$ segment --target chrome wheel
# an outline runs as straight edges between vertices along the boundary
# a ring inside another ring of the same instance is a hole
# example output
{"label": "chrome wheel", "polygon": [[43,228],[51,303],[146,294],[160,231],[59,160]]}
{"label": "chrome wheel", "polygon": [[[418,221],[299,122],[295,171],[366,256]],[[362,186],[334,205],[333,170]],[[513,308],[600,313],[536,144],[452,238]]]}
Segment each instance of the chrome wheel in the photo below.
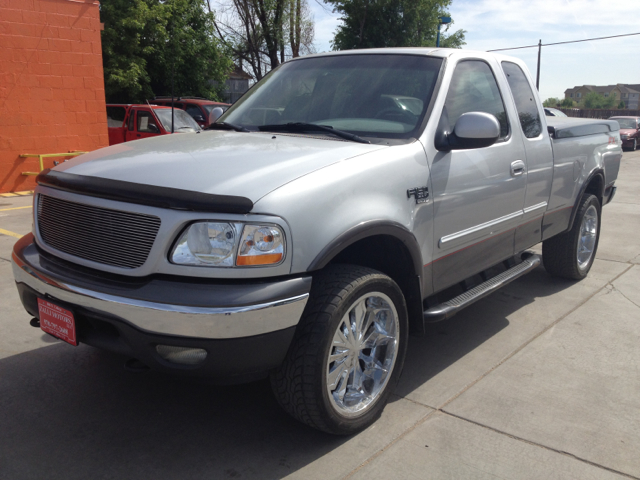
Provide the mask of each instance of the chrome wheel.
{"label": "chrome wheel", "polygon": [[387,384],[396,362],[398,348],[399,320],[397,310],[389,297],[381,292],[370,292],[357,299],[342,318],[333,337],[326,366],[326,386],[332,407],[342,416],[354,417],[365,413],[369,407],[375,403]]}
{"label": "chrome wheel", "polygon": [[585,213],[582,220],[578,242],[577,255],[577,261],[579,269],[585,269],[589,264],[594,253],[597,238],[598,224],[598,213],[596,207],[591,204]]}

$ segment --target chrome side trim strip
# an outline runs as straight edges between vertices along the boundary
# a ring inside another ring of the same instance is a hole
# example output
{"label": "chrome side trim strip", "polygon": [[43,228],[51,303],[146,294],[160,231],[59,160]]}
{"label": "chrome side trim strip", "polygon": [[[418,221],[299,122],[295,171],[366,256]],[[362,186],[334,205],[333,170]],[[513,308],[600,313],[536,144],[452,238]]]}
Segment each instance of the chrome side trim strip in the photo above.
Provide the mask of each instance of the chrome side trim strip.
{"label": "chrome side trim strip", "polygon": [[150,333],[212,339],[223,339],[253,336],[280,330],[296,325],[299,321],[308,299],[308,293],[289,298],[271,302],[240,307],[224,308],[212,308],[183,305],[164,304],[110,295],[57,281],[34,269],[18,257],[14,252],[12,256],[13,273],[16,282],[25,284],[44,296],[48,295],[66,303],[117,316],[130,325]]}
{"label": "chrome side trim strip", "polygon": [[539,209],[546,207],[548,203],[545,201],[538,204],[528,207],[527,207],[522,211],[526,214]]}
{"label": "chrome side trim strip", "polygon": [[442,237],[439,241],[439,247],[451,241],[482,230],[486,228],[492,227],[504,222],[515,219],[523,214],[523,209],[518,211],[499,218],[464,230],[448,235]]}

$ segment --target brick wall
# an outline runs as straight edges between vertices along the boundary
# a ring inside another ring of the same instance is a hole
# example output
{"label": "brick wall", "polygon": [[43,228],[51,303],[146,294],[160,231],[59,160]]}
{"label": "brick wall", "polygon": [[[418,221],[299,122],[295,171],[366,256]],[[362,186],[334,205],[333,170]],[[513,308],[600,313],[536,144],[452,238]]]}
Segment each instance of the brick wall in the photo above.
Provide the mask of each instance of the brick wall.
{"label": "brick wall", "polygon": [[[0,0],[0,192],[7,192],[33,189],[35,177],[21,175],[25,171],[39,171],[38,158],[19,158],[20,154],[60,153],[75,150],[89,151],[108,145],[108,140],[101,47],[99,12],[99,2],[72,0]],[[53,166],[53,158],[45,161],[45,168]]]}

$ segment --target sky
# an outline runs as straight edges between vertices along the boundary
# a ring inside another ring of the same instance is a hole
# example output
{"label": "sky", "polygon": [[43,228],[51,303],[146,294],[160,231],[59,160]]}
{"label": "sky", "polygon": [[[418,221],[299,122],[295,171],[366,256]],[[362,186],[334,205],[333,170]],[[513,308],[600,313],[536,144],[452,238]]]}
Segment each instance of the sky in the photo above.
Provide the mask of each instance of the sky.
{"label": "sky", "polygon": [[[451,31],[466,29],[466,44],[463,48],[480,51],[537,44],[541,38],[543,44],[640,32],[639,0],[453,0],[449,10],[454,22]],[[564,98],[565,89],[581,85],[611,85],[619,83],[640,84],[640,35],[635,36],[564,45],[543,47],[541,57],[540,94],[542,100],[551,97]],[[320,0],[308,0],[315,19],[315,45],[318,52],[329,51],[335,29],[340,23],[339,16]],[[538,48],[506,51],[500,53],[525,60],[535,82]]]}

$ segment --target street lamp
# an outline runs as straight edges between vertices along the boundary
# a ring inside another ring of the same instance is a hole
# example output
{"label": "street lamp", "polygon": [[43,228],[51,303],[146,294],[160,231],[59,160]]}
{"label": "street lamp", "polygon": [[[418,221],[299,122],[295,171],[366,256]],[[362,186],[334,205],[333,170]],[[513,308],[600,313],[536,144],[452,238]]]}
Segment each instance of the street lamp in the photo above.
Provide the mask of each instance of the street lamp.
{"label": "street lamp", "polygon": [[451,23],[451,17],[443,16],[442,17],[438,17],[438,27],[437,38],[436,47],[439,47],[440,37],[440,28],[442,24],[447,24]]}

